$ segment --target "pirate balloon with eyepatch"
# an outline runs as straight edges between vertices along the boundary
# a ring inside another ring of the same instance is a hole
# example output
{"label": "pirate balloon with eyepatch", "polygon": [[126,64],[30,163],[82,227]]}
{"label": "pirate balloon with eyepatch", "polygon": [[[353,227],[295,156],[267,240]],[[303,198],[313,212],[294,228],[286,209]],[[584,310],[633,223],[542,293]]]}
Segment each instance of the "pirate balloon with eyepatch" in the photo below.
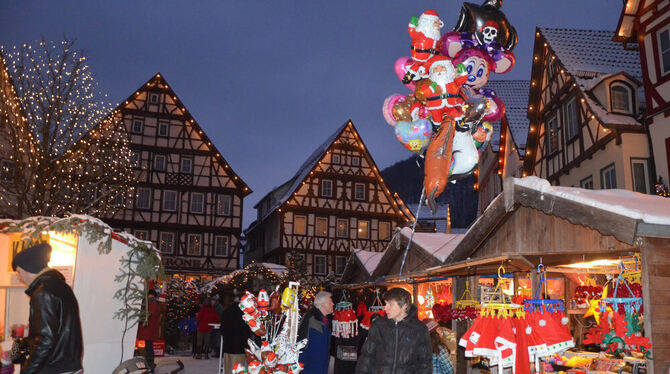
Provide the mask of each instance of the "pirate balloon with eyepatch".
{"label": "pirate balloon with eyepatch", "polygon": [[496,43],[501,47],[507,50],[513,50],[517,41],[517,33],[513,26],[510,25],[505,15],[500,9],[502,5],[502,0],[486,0],[483,5],[478,5],[471,3],[464,3],[456,25],[453,31],[460,32],[467,32],[475,35],[477,41],[481,45]]}

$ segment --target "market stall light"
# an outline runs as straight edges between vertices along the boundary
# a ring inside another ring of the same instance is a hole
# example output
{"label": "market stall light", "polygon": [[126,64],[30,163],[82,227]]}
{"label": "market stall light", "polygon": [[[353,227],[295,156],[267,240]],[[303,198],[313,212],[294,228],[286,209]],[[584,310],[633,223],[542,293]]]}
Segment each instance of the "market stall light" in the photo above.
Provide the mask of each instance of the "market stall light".
{"label": "market stall light", "polygon": [[603,259],[605,260],[596,260],[588,262],[583,262],[566,265],[561,265],[561,267],[589,269],[599,267],[609,266],[616,265],[622,261],[620,260],[609,260]]}
{"label": "market stall light", "polygon": [[49,263],[49,267],[70,266],[74,267],[76,260],[77,241],[78,237],[72,234],[59,233],[52,231],[48,231],[49,243],[52,247],[51,258]]}

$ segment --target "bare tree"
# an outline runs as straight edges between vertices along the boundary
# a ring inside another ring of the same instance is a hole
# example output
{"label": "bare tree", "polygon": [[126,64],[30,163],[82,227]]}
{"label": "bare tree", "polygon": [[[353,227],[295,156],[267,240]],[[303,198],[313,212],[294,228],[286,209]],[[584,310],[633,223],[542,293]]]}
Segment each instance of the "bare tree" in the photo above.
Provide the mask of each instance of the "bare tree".
{"label": "bare tree", "polygon": [[61,216],[67,213],[85,213],[102,216],[123,208],[127,197],[133,190],[135,177],[131,166],[129,140],[120,115],[110,104],[104,103],[82,52],[74,49],[74,41],[65,39],[61,42],[48,42],[43,40],[36,46],[25,45],[2,51],[3,69],[0,79],[0,209],[0,215],[15,218],[38,215]]}

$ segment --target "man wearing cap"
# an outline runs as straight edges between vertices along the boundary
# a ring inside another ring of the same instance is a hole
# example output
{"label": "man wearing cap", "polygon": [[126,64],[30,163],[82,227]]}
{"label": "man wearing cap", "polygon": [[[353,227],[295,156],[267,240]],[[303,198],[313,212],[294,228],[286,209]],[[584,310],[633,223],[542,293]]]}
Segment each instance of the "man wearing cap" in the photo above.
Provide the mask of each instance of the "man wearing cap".
{"label": "man wearing cap", "polygon": [[51,246],[46,243],[41,243],[19,252],[12,261],[12,268],[17,272],[19,280],[29,286],[25,292],[30,298],[29,335],[27,339],[29,346],[27,359],[22,363],[21,374],[48,373],[82,373],[82,363],[83,343],[78,304],[72,289],[65,283],[65,279],[61,273],[47,266],[51,255]]}

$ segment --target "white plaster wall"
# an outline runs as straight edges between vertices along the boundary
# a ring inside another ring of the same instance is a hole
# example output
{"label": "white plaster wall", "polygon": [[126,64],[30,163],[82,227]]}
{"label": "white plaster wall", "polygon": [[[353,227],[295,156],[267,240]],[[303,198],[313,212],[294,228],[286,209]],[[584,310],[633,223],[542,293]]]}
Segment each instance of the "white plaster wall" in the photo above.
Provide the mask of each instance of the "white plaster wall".
{"label": "white plaster wall", "polygon": [[653,117],[653,123],[649,128],[653,151],[655,164],[656,173],[657,177],[662,177],[666,186],[668,186],[670,182],[670,177],[668,169],[667,156],[667,152],[670,151],[666,149],[665,140],[666,138],[670,137],[670,117],[665,117],[664,113],[660,113]]}

